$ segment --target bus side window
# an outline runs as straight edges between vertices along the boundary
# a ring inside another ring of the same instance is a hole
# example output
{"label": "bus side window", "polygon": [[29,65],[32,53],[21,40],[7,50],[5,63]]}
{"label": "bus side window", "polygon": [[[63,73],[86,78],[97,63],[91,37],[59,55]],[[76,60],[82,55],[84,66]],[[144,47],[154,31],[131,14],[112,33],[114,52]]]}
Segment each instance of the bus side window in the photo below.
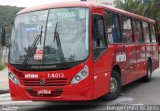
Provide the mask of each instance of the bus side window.
{"label": "bus side window", "polygon": [[93,46],[94,58],[95,62],[101,54],[106,50],[107,43],[106,40],[105,31],[104,20],[102,15],[94,14],[93,15]]}
{"label": "bus side window", "polygon": [[112,12],[108,12],[106,9],[105,14],[105,24],[106,28],[107,36],[109,43],[121,43],[122,41],[120,30],[119,17],[119,15],[111,13]]}
{"label": "bus side window", "polygon": [[140,43],[144,43],[144,40],[142,30],[141,21],[137,20],[133,20],[134,34],[135,38],[137,38],[137,42]]}
{"label": "bus side window", "polygon": [[150,30],[152,43],[156,43],[156,37],[155,28],[153,24],[150,24]]}
{"label": "bus side window", "polygon": [[150,43],[151,42],[149,28],[149,24],[147,22],[143,22],[143,29],[145,40],[146,43]]}
{"label": "bus side window", "polygon": [[122,20],[121,18],[122,22],[122,34],[124,42],[125,43],[130,44],[128,43],[133,43],[134,41],[134,37],[132,33],[132,26],[131,19],[128,17],[122,16]]}

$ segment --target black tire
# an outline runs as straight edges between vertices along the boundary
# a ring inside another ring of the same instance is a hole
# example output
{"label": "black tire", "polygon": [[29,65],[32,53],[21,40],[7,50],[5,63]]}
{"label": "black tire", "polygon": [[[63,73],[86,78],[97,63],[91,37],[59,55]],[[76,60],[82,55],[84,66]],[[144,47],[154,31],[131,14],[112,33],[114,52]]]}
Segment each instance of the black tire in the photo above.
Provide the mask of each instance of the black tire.
{"label": "black tire", "polygon": [[152,79],[152,66],[150,61],[148,61],[147,64],[147,72],[146,76],[141,79],[145,82],[150,82]]}
{"label": "black tire", "polygon": [[[107,94],[103,96],[102,97],[103,100],[113,100],[117,98],[120,94],[121,90],[121,78],[119,73],[115,70],[113,70],[111,75],[110,82],[110,92]],[[114,85],[116,85],[113,83],[117,82],[117,86],[118,87],[114,88],[111,89],[111,84]],[[111,82],[112,80],[113,84]]]}

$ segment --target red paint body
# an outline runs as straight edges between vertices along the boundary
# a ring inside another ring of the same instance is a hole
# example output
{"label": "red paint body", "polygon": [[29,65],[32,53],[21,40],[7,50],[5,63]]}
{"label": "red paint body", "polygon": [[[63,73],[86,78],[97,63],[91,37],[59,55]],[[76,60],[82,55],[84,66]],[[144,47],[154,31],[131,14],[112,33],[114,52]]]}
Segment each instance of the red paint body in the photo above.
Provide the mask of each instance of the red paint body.
{"label": "red paint body", "polygon": [[[11,96],[13,100],[22,100],[45,101],[77,101],[92,100],[97,98],[109,92],[110,86],[109,88],[110,82],[109,83],[111,72],[114,66],[119,66],[121,73],[122,85],[125,85],[146,75],[147,63],[148,58],[151,58],[152,62],[153,70],[157,69],[159,64],[158,49],[158,43],[144,44],[130,44],[126,45],[122,43],[120,44],[108,44],[108,48],[106,52],[102,54],[96,62],[93,61],[92,36],[92,14],[95,13],[104,15],[104,9],[106,9],[118,13],[122,15],[124,14],[130,16],[132,16],[141,20],[150,22],[154,24],[154,21],[144,17],[137,15],[118,9],[109,7],[95,3],[91,2],[70,2],[68,3],[55,3],[38,7],[24,9],[17,14],[20,14],[35,11],[53,8],[70,7],[88,7],[90,10],[90,40],[90,51],[89,56],[86,61],[76,66],[69,69],[64,70],[50,71],[21,71],[16,69],[9,64],[8,67],[10,71],[16,75],[20,82],[20,86],[15,84],[9,79],[9,84]],[[56,83],[61,85],[48,86],[44,85],[45,86],[37,86],[40,78],[48,79],[47,77],[48,73],[64,73],[64,79],[62,80],[57,79],[51,80],[47,80]],[[75,74],[76,74],[83,69],[84,65],[87,65],[89,68],[89,76],[77,84],[70,84],[71,81]],[[57,95],[51,97],[35,96],[37,91],[41,89],[48,89],[53,91]],[[122,62],[116,62],[116,54],[124,52],[126,55],[126,61]],[[32,74],[39,74],[39,79],[25,79],[24,76],[26,74]],[[28,92],[27,88],[33,88],[33,91]],[[57,88],[61,88],[63,90],[58,91]],[[141,56],[142,52],[144,55],[143,57]],[[31,86],[26,86],[27,83]],[[32,81],[30,85],[30,81]]]}

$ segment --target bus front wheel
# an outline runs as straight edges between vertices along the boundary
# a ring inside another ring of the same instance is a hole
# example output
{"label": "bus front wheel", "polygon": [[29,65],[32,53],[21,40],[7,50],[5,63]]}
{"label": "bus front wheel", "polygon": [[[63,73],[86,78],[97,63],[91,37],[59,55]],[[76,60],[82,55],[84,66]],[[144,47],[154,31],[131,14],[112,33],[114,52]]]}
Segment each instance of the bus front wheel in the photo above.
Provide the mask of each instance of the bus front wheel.
{"label": "bus front wheel", "polygon": [[121,77],[119,73],[115,70],[113,70],[111,75],[110,82],[110,92],[107,94],[103,96],[102,97],[103,100],[113,100],[117,98],[120,94],[121,90]]}

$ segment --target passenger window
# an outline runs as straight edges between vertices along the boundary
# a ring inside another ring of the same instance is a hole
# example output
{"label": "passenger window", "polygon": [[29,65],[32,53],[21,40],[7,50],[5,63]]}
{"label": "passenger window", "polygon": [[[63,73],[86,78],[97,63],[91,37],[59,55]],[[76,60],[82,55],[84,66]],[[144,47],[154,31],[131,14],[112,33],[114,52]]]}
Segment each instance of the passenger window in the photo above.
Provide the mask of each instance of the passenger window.
{"label": "passenger window", "polygon": [[101,15],[94,14],[93,17],[93,49],[94,57],[94,61],[96,61],[106,49],[107,41],[106,43],[105,29],[103,16]]}
{"label": "passenger window", "polygon": [[145,22],[143,22],[143,28],[145,40],[146,43],[150,43],[150,35],[149,28],[149,24]]}
{"label": "passenger window", "polygon": [[143,43],[144,41],[142,30],[141,23],[141,21],[137,20],[133,20],[134,34],[135,38],[137,38],[137,42],[139,43]]}
{"label": "passenger window", "polygon": [[151,36],[152,43],[156,43],[156,37],[155,28],[153,24],[150,24],[150,28]]}
{"label": "passenger window", "polygon": [[119,15],[111,13],[112,12],[105,11],[105,23],[107,35],[109,43],[121,43],[122,41],[120,30],[119,17]]}
{"label": "passenger window", "polygon": [[127,43],[133,43],[134,41],[134,37],[132,33],[132,28],[131,19],[128,17],[122,17],[122,34],[124,42],[125,43],[129,44]]}

